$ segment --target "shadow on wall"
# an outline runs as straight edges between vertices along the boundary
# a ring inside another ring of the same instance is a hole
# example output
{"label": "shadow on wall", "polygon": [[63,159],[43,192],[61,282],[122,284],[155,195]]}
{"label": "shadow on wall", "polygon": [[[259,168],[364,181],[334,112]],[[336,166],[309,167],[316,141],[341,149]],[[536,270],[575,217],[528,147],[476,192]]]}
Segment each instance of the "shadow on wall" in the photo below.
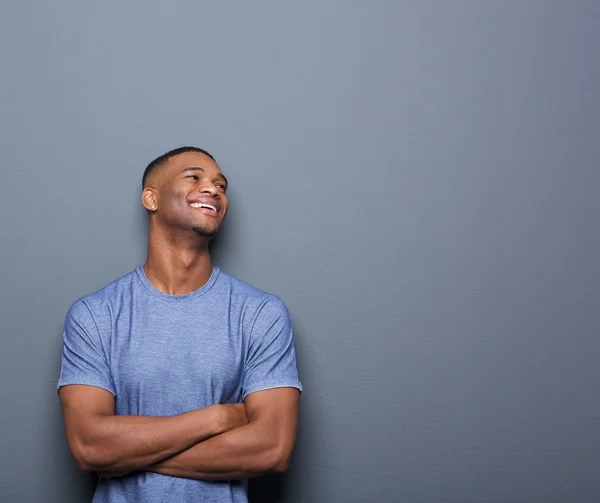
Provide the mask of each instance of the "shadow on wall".
{"label": "shadow on wall", "polygon": [[279,503],[284,501],[285,487],[285,474],[274,474],[250,480],[249,485],[249,503]]}

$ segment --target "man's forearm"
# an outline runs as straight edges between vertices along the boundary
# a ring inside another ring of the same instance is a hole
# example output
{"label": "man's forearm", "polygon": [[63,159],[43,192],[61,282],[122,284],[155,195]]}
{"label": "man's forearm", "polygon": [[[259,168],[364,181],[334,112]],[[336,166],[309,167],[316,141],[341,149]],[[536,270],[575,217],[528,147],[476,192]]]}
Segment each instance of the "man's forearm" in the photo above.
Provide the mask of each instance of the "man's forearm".
{"label": "man's forearm", "polygon": [[74,452],[81,469],[93,471],[117,473],[141,470],[189,448],[199,442],[226,430],[226,425],[220,423],[219,411],[214,405],[176,416],[164,417],[116,415],[96,417],[84,436],[78,440]]}
{"label": "man's forearm", "polygon": [[287,468],[288,457],[275,437],[261,425],[255,423],[251,423],[213,437],[150,467],[146,470],[172,476],[207,480],[251,478],[271,472],[283,471]]}

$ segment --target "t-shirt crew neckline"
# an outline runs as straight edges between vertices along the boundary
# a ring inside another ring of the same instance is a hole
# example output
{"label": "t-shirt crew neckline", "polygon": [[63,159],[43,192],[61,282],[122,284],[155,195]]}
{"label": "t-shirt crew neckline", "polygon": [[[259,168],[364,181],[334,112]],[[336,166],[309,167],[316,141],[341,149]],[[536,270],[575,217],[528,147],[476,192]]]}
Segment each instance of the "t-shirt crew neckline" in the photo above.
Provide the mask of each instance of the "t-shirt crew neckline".
{"label": "t-shirt crew neckline", "polygon": [[138,278],[149,293],[161,299],[172,302],[177,302],[190,300],[199,297],[209,291],[216,281],[221,270],[214,265],[212,273],[208,281],[198,289],[183,295],[174,295],[163,293],[154,286],[147,277],[141,265],[136,270]]}

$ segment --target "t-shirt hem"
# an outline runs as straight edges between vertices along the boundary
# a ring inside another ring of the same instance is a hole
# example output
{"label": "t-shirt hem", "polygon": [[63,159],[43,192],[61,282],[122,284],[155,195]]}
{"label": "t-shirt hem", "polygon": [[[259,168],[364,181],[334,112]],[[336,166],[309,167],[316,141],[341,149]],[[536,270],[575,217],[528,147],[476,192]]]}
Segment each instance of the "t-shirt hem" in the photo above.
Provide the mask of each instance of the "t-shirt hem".
{"label": "t-shirt hem", "polygon": [[270,383],[262,385],[257,385],[252,387],[247,390],[245,390],[243,394],[242,399],[243,400],[250,394],[255,392],[278,388],[289,387],[295,388],[302,392],[303,388],[301,383],[297,381],[293,382],[286,382]]}

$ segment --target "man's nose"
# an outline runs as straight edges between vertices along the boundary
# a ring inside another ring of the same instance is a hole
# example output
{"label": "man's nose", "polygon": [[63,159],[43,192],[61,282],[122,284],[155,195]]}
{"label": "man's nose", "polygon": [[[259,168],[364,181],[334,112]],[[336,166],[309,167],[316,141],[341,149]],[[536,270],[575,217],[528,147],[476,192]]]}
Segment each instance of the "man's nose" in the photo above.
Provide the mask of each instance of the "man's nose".
{"label": "man's nose", "polygon": [[214,196],[218,193],[217,188],[213,185],[215,184],[208,183],[204,184],[200,189],[201,194],[202,193],[206,193],[210,194]]}

